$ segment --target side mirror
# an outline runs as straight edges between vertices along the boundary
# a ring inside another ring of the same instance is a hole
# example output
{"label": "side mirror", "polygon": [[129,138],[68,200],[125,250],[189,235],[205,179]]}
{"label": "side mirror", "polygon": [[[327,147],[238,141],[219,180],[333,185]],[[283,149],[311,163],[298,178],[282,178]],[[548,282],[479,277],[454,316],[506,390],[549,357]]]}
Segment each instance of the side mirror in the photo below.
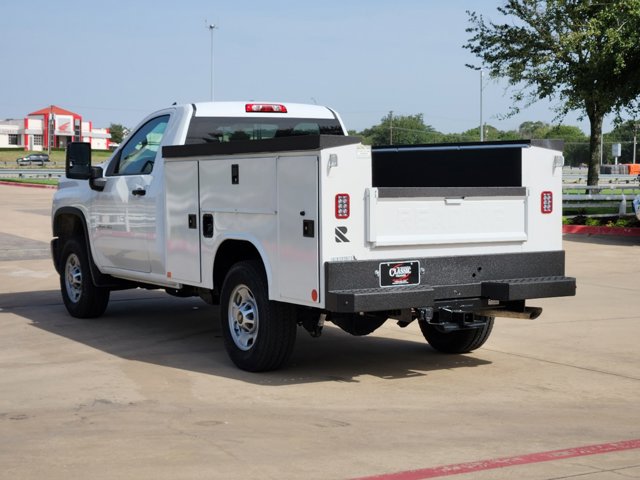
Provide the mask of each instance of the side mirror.
{"label": "side mirror", "polygon": [[91,175],[89,179],[89,184],[91,189],[98,191],[103,191],[105,187],[107,182],[103,175],[103,171],[102,167],[91,167]]}
{"label": "side mirror", "polygon": [[91,144],[86,142],[72,142],[67,145],[65,173],[68,179],[88,180],[92,177],[91,158]]}

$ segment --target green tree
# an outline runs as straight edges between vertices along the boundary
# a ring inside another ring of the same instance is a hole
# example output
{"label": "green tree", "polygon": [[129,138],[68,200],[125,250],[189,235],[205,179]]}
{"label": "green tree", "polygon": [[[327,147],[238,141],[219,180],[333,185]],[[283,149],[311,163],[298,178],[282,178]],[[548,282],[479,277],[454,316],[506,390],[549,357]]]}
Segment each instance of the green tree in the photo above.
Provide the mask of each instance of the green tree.
{"label": "green tree", "polygon": [[541,138],[565,141],[563,154],[565,159],[565,164],[573,166],[577,166],[588,163],[589,155],[589,139],[579,127],[566,125],[557,125],[548,129],[547,133]]}
{"label": "green tree", "polygon": [[522,123],[519,127],[518,132],[521,138],[530,139],[538,139],[545,138],[545,136],[551,127],[548,123],[540,121],[527,121]]}
{"label": "green tree", "polygon": [[394,144],[398,145],[407,144],[436,143],[442,140],[443,135],[430,126],[425,125],[422,114],[408,115],[395,115],[390,111],[386,116],[381,119],[381,123],[363,131],[362,135],[371,145],[385,145]]}
{"label": "green tree", "polygon": [[558,102],[557,113],[561,117],[571,110],[577,110],[586,114],[590,121],[590,149],[588,185],[598,185],[599,147],[604,116],[615,111],[620,111],[636,104],[640,91],[640,0],[507,0],[504,6],[497,9],[505,18],[503,23],[494,23],[473,12],[469,12],[470,27],[466,31],[472,35],[465,47],[480,58],[492,77],[506,77],[513,88],[514,107],[510,113],[517,112],[520,104],[528,105],[540,99],[550,99]]}
{"label": "green tree", "polygon": [[111,141],[115,143],[120,144],[128,132],[128,129],[121,124],[111,123],[109,129],[111,136]]}

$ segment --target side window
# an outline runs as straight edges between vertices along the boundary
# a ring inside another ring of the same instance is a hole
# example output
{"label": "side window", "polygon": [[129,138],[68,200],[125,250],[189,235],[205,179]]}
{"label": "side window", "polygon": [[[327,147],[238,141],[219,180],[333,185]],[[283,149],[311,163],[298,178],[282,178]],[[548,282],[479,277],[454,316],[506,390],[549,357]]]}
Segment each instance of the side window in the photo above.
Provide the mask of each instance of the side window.
{"label": "side window", "polygon": [[117,160],[113,173],[116,175],[134,175],[147,174],[151,173],[165,130],[169,120],[169,115],[165,115],[151,120],[138,129],[129,139],[121,151]]}

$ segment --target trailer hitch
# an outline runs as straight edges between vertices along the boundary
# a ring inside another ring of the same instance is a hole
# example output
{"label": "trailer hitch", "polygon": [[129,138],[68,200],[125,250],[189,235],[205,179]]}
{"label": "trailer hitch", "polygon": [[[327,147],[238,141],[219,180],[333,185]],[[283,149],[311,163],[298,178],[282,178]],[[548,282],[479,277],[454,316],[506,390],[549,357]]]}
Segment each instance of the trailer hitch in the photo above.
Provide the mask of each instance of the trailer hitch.
{"label": "trailer hitch", "polygon": [[473,312],[459,310],[448,308],[440,308],[436,310],[430,307],[418,308],[419,320],[427,323],[427,324],[435,326],[445,333],[458,330],[478,328],[485,326],[486,322],[486,318],[477,315]]}

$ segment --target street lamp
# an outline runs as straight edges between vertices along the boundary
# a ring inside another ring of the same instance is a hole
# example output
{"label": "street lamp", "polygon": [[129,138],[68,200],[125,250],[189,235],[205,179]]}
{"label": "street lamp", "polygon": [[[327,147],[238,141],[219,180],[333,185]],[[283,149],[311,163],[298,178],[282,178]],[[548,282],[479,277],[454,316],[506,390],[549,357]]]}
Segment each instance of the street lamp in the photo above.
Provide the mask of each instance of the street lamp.
{"label": "street lamp", "polygon": [[640,123],[636,122],[634,122],[633,127],[634,131],[633,142],[633,162],[631,163],[635,164],[636,162],[636,156],[637,136],[637,131],[639,127],[640,129]]}
{"label": "street lamp", "polygon": [[209,29],[210,33],[210,101],[214,101],[214,47],[213,36],[214,30],[218,28],[215,24],[207,24],[207,28]]}
{"label": "street lamp", "polygon": [[483,115],[483,82],[484,72],[481,68],[480,71],[480,141],[483,142],[484,140],[484,136]]}

